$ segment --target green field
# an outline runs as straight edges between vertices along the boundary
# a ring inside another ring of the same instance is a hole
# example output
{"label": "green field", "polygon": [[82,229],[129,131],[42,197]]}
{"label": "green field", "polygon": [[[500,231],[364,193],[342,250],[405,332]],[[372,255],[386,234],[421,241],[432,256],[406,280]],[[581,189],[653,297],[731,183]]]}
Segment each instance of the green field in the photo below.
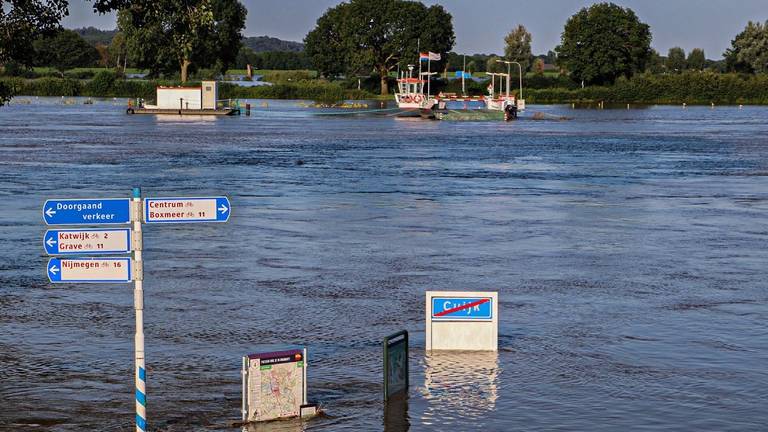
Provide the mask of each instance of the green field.
{"label": "green field", "polygon": [[[266,75],[273,74],[290,73],[305,74],[310,76],[313,78],[317,78],[318,74],[317,71],[311,70],[277,70],[257,69],[252,70],[254,75]],[[246,75],[247,71],[246,69],[228,69],[225,75]]]}
{"label": "green field", "polygon": [[[113,68],[95,67],[91,67],[89,68],[78,68],[68,69],[62,72],[77,73],[86,72],[96,73],[100,71],[108,70],[110,71],[114,70]],[[51,67],[32,67],[33,71],[37,74],[41,75],[57,73],[61,72],[55,68]],[[127,68],[125,72],[130,74],[137,73],[147,73],[149,70],[144,70],[133,68]]]}

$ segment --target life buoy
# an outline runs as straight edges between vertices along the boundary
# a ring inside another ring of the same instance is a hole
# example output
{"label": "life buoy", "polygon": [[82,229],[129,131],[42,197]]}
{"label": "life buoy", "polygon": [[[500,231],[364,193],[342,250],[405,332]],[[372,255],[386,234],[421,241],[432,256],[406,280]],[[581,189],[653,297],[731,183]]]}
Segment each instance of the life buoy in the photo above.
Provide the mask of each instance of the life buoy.
{"label": "life buoy", "polygon": [[401,97],[402,101],[406,103],[410,103],[411,101],[411,96],[409,95],[405,95]]}
{"label": "life buoy", "polygon": [[414,102],[419,103],[421,103],[423,99],[423,96],[420,94],[416,94],[413,98]]}

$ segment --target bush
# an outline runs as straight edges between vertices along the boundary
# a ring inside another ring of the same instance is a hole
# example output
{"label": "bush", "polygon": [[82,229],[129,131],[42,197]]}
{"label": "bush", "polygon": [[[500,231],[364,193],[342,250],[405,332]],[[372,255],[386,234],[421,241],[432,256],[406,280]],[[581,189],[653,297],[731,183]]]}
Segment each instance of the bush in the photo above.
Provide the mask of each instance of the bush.
{"label": "bush", "polygon": [[104,97],[111,96],[115,96],[115,86],[116,76],[115,72],[105,70],[97,73],[85,86],[84,91],[84,95],[89,96]]}
{"label": "bush", "polygon": [[51,78],[48,77],[25,81],[22,89],[17,94],[36,96],[77,96],[81,94],[82,88],[80,81],[66,78]]}
{"label": "bush", "polygon": [[316,71],[304,70],[265,70],[255,72],[256,75],[262,75],[262,81],[278,84],[297,83],[301,81],[311,80],[317,77]]}
{"label": "bush", "polygon": [[278,84],[269,86],[242,87],[232,84],[222,83],[220,91],[220,97],[224,99],[247,98],[290,99],[298,99],[327,100],[335,98],[337,102],[344,99],[344,90],[338,85],[320,81],[299,81],[301,82],[286,84]]}
{"label": "bush", "polygon": [[62,75],[66,78],[79,79],[88,79],[93,78],[95,74],[93,70],[87,69],[75,69],[66,71]]}
{"label": "bush", "polygon": [[768,75],[754,75],[722,74],[692,71],[681,74],[661,75],[639,75],[630,79],[620,78],[613,86],[603,87],[540,89],[527,89],[525,95],[529,103],[560,103],[604,101],[611,103],[639,103],[672,104],[684,103],[693,104],[768,104]]}

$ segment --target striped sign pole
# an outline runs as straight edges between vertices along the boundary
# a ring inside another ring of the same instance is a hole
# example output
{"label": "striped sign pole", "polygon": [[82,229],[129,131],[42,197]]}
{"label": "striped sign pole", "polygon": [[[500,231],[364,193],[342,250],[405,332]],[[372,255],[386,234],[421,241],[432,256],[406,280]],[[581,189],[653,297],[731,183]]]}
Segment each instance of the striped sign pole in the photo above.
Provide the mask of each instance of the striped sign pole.
{"label": "striped sign pole", "polygon": [[143,284],[142,241],[141,216],[141,195],[140,188],[133,188],[133,195],[132,218],[134,245],[134,260],[136,268],[135,275],[134,302],[136,326],[135,341],[135,396],[136,418],[136,432],[145,432],[147,428],[146,401],[146,374],[144,352],[143,313],[143,305],[144,301]]}

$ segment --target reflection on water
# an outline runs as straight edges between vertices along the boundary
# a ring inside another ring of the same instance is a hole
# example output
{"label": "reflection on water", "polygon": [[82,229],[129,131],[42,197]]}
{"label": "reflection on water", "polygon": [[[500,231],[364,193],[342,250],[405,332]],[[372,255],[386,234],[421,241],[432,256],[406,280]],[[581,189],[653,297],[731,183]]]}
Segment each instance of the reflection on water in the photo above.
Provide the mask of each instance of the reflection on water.
{"label": "reflection on water", "polygon": [[241,427],[241,432],[302,432],[307,430],[307,424],[308,420],[296,418],[292,418],[288,419],[283,419],[266,422],[259,422],[249,423]]}
{"label": "reflection on water", "polygon": [[393,397],[384,404],[384,430],[387,432],[401,432],[408,431],[410,427],[410,420],[408,410],[408,399],[406,395],[401,394]]}
{"label": "reflection on water", "polygon": [[425,354],[424,388],[421,393],[428,403],[421,420],[424,424],[435,425],[460,419],[467,421],[480,418],[495,409],[497,404],[500,369],[498,352],[432,351]]}

